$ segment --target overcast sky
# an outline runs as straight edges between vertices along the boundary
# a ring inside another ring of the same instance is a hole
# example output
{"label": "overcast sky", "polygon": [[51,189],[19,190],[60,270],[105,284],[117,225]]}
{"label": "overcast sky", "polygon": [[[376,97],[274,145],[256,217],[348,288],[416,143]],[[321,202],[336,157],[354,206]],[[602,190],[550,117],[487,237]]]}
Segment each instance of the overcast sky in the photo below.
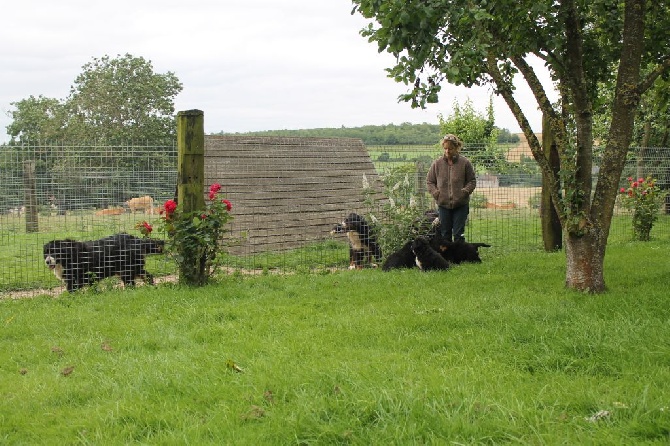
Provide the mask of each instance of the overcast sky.
{"label": "overcast sky", "polygon": [[[439,113],[448,118],[454,99],[463,104],[468,97],[483,114],[488,103],[489,89],[470,89],[444,85],[439,103],[426,110],[414,110],[406,103],[398,103],[396,98],[408,88],[386,77],[385,68],[392,66],[393,58],[388,53],[378,54],[375,43],[370,43],[358,33],[367,23],[359,14],[351,16],[352,3],[348,0],[202,0],[195,2],[168,0],[121,0],[102,2],[87,0],[23,0],[3,3],[3,24],[0,31],[0,143],[9,141],[5,128],[11,121],[7,115],[13,108],[10,104],[35,95],[64,100],[83,65],[95,58],[128,54],[150,60],[156,73],[174,72],[185,88],[175,99],[176,111],[194,109],[204,110],[206,133],[371,125],[430,122],[437,123]],[[501,98],[494,97],[496,125],[517,133],[518,126]],[[528,95],[522,103],[534,129],[540,131],[540,116]]]}

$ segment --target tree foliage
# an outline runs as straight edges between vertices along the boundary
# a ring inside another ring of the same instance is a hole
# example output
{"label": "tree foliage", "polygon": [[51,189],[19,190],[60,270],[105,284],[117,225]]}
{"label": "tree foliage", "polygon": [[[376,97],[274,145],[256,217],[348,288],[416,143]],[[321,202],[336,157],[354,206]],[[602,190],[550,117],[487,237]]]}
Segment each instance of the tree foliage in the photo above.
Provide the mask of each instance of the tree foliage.
{"label": "tree foliage", "polygon": [[22,141],[59,140],[64,136],[65,110],[64,105],[59,100],[42,96],[35,97],[31,95],[27,98],[11,104],[16,108],[11,114],[13,121],[6,127],[8,135],[11,137],[12,141]]}
{"label": "tree foliage", "polygon": [[83,71],[74,81],[68,97],[64,100],[33,96],[11,104],[16,108],[10,113],[13,120],[6,130],[14,143],[40,140],[103,141],[155,141],[174,136],[176,129],[174,121],[174,99],[183,86],[173,72],[162,74],[155,73],[151,62],[128,54],[113,59],[108,56],[96,58],[82,67]]}
{"label": "tree foliage", "polygon": [[485,114],[477,111],[472,101],[468,98],[462,106],[455,99],[452,105],[450,114],[446,118],[440,114],[439,118],[442,134],[452,133],[458,135],[460,139],[464,141],[464,150],[468,153],[476,152],[482,155],[480,159],[487,160],[484,167],[488,170],[492,169],[498,172],[506,171],[508,167],[505,156],[507,148],[499,145],[499,129],[494,126],[495,119],[492,100],[490,99]]}
{"label": "tree foliage", "polygon": [[[289,130],[272,130],[253,132],[233,133],[239,135],[272,136],[299,137],[338,138],[360,138],[367,146],[386,145],[427,145],[438,144],[444,133],[442,124],[421,124],[403,123],[402,124],[368,125],[357,127],[321,128]],[[499,143],[516,143],[520,140],[517,134],[512,134],[508,129],[497,129]],[[219,136],[230,133],[218,132]],[[479,141],[476,139],[469,139],[469,141]]]}
{"label": "tree foliage", "polygon": [[402,123],[401,124],[371,125],[356,127],[323,128],[290,130],[271,130],[256,132],[237,133],[246,135],[267,136],[320,137],[359,138],[367,145],[410,145],[414,144],[427,145],[439,143],[441,133],[440,125],[425,123],[420,124]]}
{"label": "tree foliage", "polygon": [[[527,138],[534,157],[549,180],[552,199],[566,234],[567,273],[565,282],[569,287],[596,292],[604,291],[603,260],[621,174],[633,133],[633,125],[640,98],[659,78],[670,70],[670,3],[639,0],[499,0],[492,2],[474,2],[470,0],[353,0],[354,11],[373,21],[361,32],[382,51],[391,52],[396,58],[396,64],[388,69],[389,76],[409,86],[409,91],[399,98],[417,108],[438,101],[442,82],[468,86],[490,84],[505,100]],[[554,172],[520,105],[513,81],[519,73],[532,92],[538,107],[548,119],[560,159],[560,170]],[[593,182],[593,112],[603,106],[609,107],[611,119],[597,181]],[[560,96],[559,104],[551,104],[547,93],[550,86],[543,85],[529,56],[541,60],[550,73]],[[600,95],[598,85],[614,85],[612,100],[608,105]]]}
{"label": "tree foliage", "polygon": [[450,133],[458,135],[460,139],[466,143],[471,142],[482,143],[493,146],[497,143],[498,130],[494,125],[494,115],[492,102],[490,101],[485,115],[475,109],[472,101],[468,98],[462,106],[455,99],[452,105],[451,112],[446,118],[442,115],[439,116],[440,124],[443,133]]}

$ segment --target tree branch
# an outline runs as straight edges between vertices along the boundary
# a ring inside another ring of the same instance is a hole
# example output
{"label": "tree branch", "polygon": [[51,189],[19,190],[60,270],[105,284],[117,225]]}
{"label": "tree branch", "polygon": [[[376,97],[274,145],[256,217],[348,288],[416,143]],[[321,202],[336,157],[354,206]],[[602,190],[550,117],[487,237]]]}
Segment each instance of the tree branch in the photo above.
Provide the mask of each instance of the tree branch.
{"label": "tree branch", "polygon": [[[487,57],[487,70],[497,88],[497,92],[503,97],[515,117],[527,140],[533,156],[552,186],[550,192],[552,200],[557,210],[562,224],[563,214],[563,205],[560,199],[560,182],[550,165],[548,158],[545,156],[540,143],[532,129],[520,106],[514,96],[512,86],[504,78],[497,65],[497,59],[490,52]],[[532,68],[523,61],[524,69],[528,71],[524,76],[534,77],[537,82],[534,90],[538,90],[538,96],[543,96],[546,101],[545,107],[548,103],[549,109],[546,116],[551,116],[555,119],[557,118],[556,114],[546,96],[543,89]]]}
{"label": "tree branch", "polygon": [[670,55],[664,59],[662,63],[656,66],[652,72],[647,75],[647,77],[640,82],[637,87],[638,93],[642,94],[652,87],[657,78],[666,72],[670,71]]}

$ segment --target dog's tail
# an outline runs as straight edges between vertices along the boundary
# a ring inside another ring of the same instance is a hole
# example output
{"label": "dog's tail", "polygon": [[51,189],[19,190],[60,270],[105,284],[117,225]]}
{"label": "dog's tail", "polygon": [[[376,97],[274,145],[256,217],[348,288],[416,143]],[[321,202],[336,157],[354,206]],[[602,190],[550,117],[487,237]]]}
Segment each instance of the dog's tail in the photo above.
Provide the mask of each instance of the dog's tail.
{"label": "dog's tail", "polygon": [[491,247],[491,245],[486,243],[469,243],[472,245],[476,248],[483,247]]}

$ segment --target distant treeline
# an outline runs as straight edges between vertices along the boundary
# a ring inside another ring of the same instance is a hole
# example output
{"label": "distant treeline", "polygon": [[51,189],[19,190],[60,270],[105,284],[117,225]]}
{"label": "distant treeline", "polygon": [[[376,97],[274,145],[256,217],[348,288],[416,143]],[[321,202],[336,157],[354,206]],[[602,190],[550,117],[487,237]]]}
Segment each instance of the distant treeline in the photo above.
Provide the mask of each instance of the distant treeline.
{"label": "distant treeline", "polygon": [[[359,127],[322,128],[294,130],[273,130],[256,132],[234,133],[219,132],[218,135],[242,135],[265,136],[306,137],[321,137],[360,138],[367,146],[378,145],[424,145],[437,144],[443,135],[439,125],[425,123],[419,124],[403,123],[399,125],[392,124],[384,125],[370,125]],[[514,143],[519,142],[519,138],[516,134],[512,134],[506,129],[499,129],[498,143]]]}

